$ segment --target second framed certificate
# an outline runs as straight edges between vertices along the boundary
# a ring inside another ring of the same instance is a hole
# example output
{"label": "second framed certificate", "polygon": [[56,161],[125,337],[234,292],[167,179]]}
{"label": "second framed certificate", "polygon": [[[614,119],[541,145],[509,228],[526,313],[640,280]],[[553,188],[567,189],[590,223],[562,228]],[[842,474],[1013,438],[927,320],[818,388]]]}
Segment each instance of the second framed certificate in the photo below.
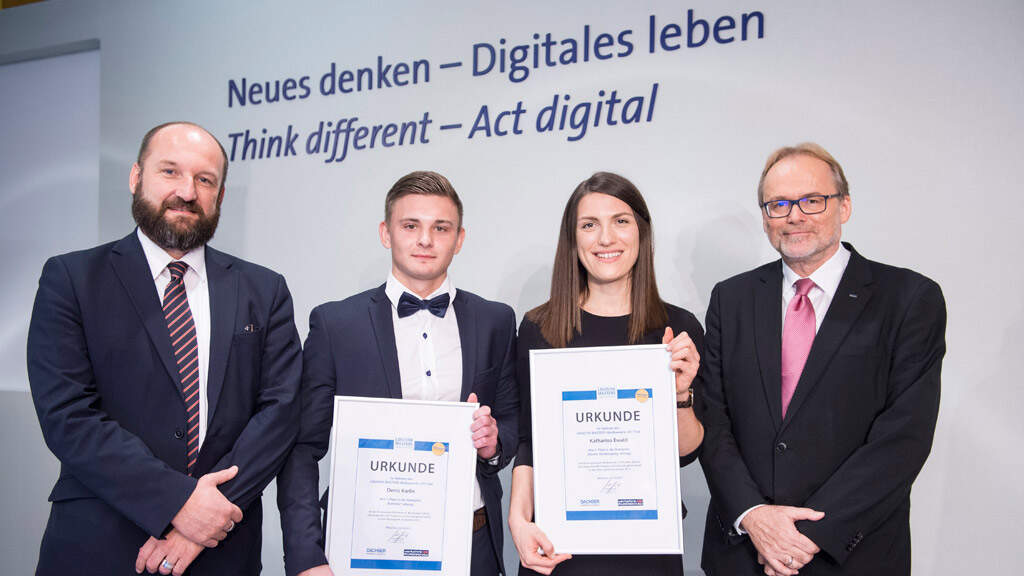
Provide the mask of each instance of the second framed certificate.
{"label": "second framed certificate", "polygon": [[469,575],[472,531],[472,501],[476,456],[469,430],[477,404],[383,399],[336,396],[332,434],[332,460],[325,549],[334,574],[434,574]]}
{"label": "second framed certificate", "polygon": [[530,350],[534,469],[535,519],[559,552],[585,554],[639,554],[682,553],[683,544],[674,376],[669,368],[669,354],[663,345]]}

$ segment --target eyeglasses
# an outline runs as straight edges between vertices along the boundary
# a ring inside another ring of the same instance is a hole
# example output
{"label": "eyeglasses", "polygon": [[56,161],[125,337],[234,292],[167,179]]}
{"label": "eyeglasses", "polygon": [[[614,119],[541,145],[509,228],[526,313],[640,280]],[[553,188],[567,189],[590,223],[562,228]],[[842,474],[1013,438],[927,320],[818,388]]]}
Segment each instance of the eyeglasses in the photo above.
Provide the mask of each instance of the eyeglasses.
{"label": "eyeglasses", "polygon": [[764,210],[766,214],[769,218],[781,218],[789,216],[794,205],[798,205],[801,212],[806,215],[811,215],[821,213],[826,210],[828,199],[841,196],[839,193],[828,195],[813,195],[802,198],[798,200],[780,200],[764,202],[760,205]]}

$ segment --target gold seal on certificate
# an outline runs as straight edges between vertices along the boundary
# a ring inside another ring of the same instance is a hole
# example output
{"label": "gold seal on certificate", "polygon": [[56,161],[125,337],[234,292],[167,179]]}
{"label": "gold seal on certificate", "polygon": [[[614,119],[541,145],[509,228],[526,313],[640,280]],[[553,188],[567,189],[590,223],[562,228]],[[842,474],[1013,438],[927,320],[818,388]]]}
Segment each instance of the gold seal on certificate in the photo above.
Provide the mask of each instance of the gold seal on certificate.
{"label": "gold seal on certificate", "polygon": [[[530,350],[533,436],[556,441],[534,444],[535,515],[537,523],[560,552],[587,554],[681,553],[683,543],[675,404],[675,382],[669,367],[669,354],[663,345]],[[632,537],[624,540],[619,535],[627,529]]]}

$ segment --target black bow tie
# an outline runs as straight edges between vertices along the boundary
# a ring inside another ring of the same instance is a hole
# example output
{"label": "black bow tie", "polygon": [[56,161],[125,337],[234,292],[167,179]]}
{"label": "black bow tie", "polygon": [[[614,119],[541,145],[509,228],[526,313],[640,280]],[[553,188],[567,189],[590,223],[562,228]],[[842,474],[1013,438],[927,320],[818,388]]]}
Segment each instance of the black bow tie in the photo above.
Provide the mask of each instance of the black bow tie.
{"label": "black bow tie", "polygon": [[440,318],[444,317],[450,301],[450,295],[446,293],[437,296],[429,300],[423,300],[406,292],[403,292],[397,305],[397,311],[399,318],[404,318],[412,315],[421,310],[429,310],[430,313]]}

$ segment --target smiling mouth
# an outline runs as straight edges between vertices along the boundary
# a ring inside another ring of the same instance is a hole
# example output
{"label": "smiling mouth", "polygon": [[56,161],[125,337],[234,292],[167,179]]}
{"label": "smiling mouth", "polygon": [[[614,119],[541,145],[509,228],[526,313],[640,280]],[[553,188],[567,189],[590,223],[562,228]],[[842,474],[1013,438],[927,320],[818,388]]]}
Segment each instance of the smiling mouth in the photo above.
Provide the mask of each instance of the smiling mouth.
{"label": "smiling mouth", "polygon": [[188,214],[192,214],[201,215],[201,210],[198,205],[191,203],[187,203],[180,200],[163,205],[163,211],[167,213]]}
{"label": "smiling mouth", "polygon": [[600,252],[594,254],[600,260],[613,260],[623,254],[623,251],[616,251],[612,252]]}

